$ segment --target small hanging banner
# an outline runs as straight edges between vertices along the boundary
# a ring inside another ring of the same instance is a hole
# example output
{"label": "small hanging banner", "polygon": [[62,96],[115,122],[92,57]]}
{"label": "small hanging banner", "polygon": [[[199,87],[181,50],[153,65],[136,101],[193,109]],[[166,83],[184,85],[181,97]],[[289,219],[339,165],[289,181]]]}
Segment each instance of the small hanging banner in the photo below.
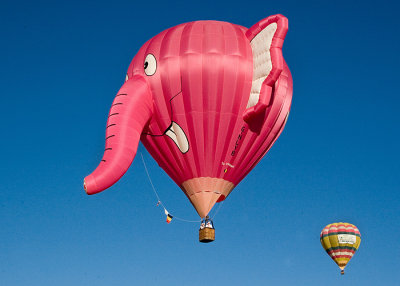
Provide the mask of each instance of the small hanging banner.
{"label": "small hanging banner", "polygon": [[169,214],[168,213],[166,220],[167,223],[169,224],[171,221],[173,217],[174,216],[172,216]]}
{"label": "small hanging banner", "polygon": [[167,217],[166,218],[166,222],[169,224],[171,221],[173,217],[171,214],[170,215],[166,209],[164,209],[165,214]]}

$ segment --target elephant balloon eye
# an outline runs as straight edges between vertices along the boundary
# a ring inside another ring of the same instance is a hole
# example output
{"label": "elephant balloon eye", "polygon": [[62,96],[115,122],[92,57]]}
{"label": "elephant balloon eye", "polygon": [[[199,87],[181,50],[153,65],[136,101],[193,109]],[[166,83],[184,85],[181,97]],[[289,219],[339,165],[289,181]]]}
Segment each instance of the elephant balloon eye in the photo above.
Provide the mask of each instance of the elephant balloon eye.
{"label": "elephant balloon eye", "polygon": [[148,54],[145,59],[144,64],[144,70],[146,75],[151,76],[155,74],[157,68],[157,64],[156,59],[153,54]]}

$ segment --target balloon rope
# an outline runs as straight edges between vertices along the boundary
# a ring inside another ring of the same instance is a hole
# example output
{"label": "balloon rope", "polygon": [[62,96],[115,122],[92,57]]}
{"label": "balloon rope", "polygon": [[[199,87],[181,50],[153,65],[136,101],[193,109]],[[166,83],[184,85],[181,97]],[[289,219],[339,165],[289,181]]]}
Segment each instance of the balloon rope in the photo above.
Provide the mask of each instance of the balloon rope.
{"label": "balloon rope", "polygon": [[158,202],[157,201],[157,206],[160,205],[164,208],[164,212],[168,214],[169,213],[173,218],[174,219],[185,222],[196,223],[201,222],[201,220],[188,220],[177,217],[176,216],[168,212],[165,206],[161,200],[154,186],[149,173],[143,156],[142,153],[140,153],[143,164],[148,178],[154,193],[156,195]]}
{"label": "balloon rope", "polygon": [[219,203],[219,205],[214,214],[212,217],[212,220],[215,218],[222,206],[225,201],[224,199],[223,201]]}

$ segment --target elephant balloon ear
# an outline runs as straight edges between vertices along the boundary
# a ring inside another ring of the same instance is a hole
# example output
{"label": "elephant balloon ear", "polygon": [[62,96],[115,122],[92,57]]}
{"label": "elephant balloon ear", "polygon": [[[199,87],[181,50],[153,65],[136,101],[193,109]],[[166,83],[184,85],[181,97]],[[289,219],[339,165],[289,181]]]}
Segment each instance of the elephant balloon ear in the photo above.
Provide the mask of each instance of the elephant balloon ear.
{"label": "elephant balloon ear", "polygon": [[253,75],[251,92],[246,109],[243,115],[243,119],[248,122],[253,118],[264,111],[270,103],[273,86],[283,70],[284,60],[282,54],[282,47],[288,28],[288,21],[286,17],[278,14],[269,17],[260,21],[247,30],[246,35],[250,42],[253,55]]}

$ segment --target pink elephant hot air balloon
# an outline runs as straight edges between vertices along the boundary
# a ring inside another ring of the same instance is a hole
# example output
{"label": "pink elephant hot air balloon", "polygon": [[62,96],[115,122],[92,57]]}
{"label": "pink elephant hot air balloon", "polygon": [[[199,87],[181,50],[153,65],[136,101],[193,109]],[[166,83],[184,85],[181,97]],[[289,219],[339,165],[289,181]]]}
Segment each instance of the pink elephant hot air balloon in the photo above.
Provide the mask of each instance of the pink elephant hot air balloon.
{"label": "pink elephant hot air balloon", "polygon": [[114,99],[107,121],[105,150],[103,158],[94,172],[84,179],[84,188],[89,195],[105,190],[121,178],[133,161],[140,139],[152,156],[188,197],[201,218],[205,218],[216,202],[224,200],[234,188],[255,166],[271,147],[282,131],[288,117],[292,96],[292,80],[290,72],[282,56],[282,46],[288,27],[288,20],[283,15],[275,15],[262,20],[249,29],[231,23],[215,21],[197,21],[183,24],[167,29],[145,43],[133,59],[128,69],[125,82]]}

